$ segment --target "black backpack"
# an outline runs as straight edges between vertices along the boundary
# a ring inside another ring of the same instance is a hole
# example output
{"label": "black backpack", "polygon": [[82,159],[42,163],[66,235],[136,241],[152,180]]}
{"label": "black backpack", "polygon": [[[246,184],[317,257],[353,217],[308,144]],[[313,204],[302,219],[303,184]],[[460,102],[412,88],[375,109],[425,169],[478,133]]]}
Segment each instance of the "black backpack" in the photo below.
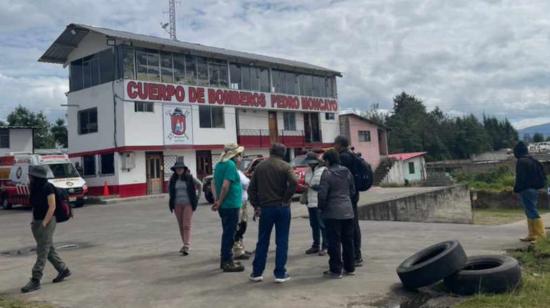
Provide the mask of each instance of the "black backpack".
{"label": "black backpack", "polygon": [[54,190],[56,202],[56,207],[54,215],[55,215],[57,223],[62,223],[67,221],[73,217],[72,209],[70,205],[67,191],[64,189],[58,188],[52,185]]}
{"label": "black backpack", "polygon": [[546,185],[546,181],[547,181],[543,166],[542,165],[539,161],[531,157],[531,158],[535,164],[536,168],[536,170],[535,174],[533,178],[533,184],[535,189],[541,189],[545,187]]}
{"label": "black backpack", "polygon": [[361,157],[356,154],[352,153],[353,161],[354,159],[352,174],[354,178],[355,182],[355,186],[357,191],[366,191],[371,188],[373,184],[374,176],[372,169],[369,163],[367,162]]}

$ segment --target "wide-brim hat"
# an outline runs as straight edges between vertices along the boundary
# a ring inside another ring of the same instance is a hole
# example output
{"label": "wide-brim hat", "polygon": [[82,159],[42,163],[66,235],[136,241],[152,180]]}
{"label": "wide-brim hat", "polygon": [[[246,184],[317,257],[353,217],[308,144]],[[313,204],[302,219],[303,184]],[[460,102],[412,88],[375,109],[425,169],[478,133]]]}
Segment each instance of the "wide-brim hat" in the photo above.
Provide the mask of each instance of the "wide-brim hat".
{"label": "wide-brim hat", "polygon": [[44,166],[39,165],[29,166],[29,172],[28,174],[32,176],[37,178],[48,179],[53,178],[53,175],[52,175],[50,170]]}
{"label": "wide-brim hat", "polygon": [[177,157],[176,163],[171,167],[171,170],[175,172],[176,169],[184,169],[188,167],[185,165],[183,157]]}
{"label": "wide-brim hat", "polygon": [[224,151],[220,157],[220,162],[225,162],[240,154],[244,153],[244,147],[239,145],[235,143],[230,143],[232,144],[226,144],[224,147]]}

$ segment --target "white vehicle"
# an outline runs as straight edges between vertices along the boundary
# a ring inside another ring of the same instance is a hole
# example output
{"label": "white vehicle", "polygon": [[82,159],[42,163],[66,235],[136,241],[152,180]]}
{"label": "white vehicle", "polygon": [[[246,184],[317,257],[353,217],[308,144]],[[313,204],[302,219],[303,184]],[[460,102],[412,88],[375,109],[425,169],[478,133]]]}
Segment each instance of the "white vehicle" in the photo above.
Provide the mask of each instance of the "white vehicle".
{"label": "white vehicle", "polygon": [[29,193],[30,195],[28,170],[30,165],[40,165],[47,166],[49,170],[50,182],[57,188],[66,190],[69,198],[69,202],[75,206],[83,206],[88,189],[85,181],[80,175],[66,154],[39,154],[15,153],[11,155],[0,157],[0,203],[4,209],[8,209],[15,205],[30,206],[29,201]]}

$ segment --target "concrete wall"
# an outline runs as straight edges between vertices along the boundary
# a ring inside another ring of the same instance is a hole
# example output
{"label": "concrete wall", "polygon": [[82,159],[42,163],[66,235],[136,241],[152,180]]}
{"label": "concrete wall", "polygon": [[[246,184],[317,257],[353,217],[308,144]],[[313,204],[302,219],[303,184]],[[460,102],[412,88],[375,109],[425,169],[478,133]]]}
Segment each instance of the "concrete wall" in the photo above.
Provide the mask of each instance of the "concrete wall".
{"label": "concrete wall", "polygon": [[[510,191],[508,192],[501,192],[479,191],[472,191],[471,196],[472,204],[473,208],[488,209],[514,209],[521,210],[522,206],[518,196],[517,198],[514,193]],[[537,208],[540,209],[550,209],[550,197],[545,191],[541,190],[539,193]]]}
{"label": "concrete wall", "polygon": [[[395,161],[394,164],[382,182],[382,183],[387,184],[395,184],[402,185],[406,183],[406,181],[410,183],[418,182],[422,181],[426,179],[426,165],[424,157],[417,157],[408,160],[400,161]],[[414,173],[411,174],[409,168],[409,163],[414,163]]]}
{"label": "concrete wall", "polygon": [[10,152],[26,152],[31,153],[33,150],[33,138],[32,129],[9,129],[9,148],[0,148],[0,156],[4,155]]}
{"label": "concrete wall", "polygon": [[339,123],[339,118],[337,113],[335,113],[335,119],[333,120],[326,120],[326,116],[325,113],[320,113],[320,127],[322,134],[322,142],[325,143],[331,144],[333,143],[335,138],[340,134]]}
{"label": "concrete wall", "polygon": [[365,220],[382,220],[397,221],[420,222],[459,223],[473,223],[472,209],[469,190],[466,186],[460,185],[456,185],[438,190],[382,202],[366,205],[360,205],[358,209],[359,218]]}

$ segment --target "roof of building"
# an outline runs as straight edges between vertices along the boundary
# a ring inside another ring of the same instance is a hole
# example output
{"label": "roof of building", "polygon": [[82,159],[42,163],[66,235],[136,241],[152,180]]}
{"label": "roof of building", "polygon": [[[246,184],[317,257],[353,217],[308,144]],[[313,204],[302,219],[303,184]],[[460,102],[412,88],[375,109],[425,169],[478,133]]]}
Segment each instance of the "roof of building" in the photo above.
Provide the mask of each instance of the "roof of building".
{"label": "roof of building", "polygon": [[389,127],[385,126],[385,125],[373,120],[358,114],[355,112],[346,110],[346,111],[341,112],[339,115],[339,117],[349,116],[353,116],[363,121],[368,122],[375,125],[390,131]]}
{"label": "roof of building", "polygon": [[388,157],[391,158],[402,161],[407,160],[418,157],[423,156],[428,152],[414,152],[412,153],[399,153],[389,154]]}
{"label": "roof of building", "polygon": [[226,58],[231,58],[250,61],[255,61],[262,64],[274,64],[286,69],[298,68],[318,72],[318,73],[342,76],[341,72],[302,62],[273,57],[215,47],[207,46],[200,44],[168,39],[149,35],[138,34],[129,32],[110,29],[80,24],[69,24],[61,34],[39,59],[38,61],[52,63],[65,64],[70,54],[84,38],[90,32],[101,34],[110,38],[131,41],[153,44],[162,47],[170,47],[178,49],[184,49],[196,52],[201,54]]}

